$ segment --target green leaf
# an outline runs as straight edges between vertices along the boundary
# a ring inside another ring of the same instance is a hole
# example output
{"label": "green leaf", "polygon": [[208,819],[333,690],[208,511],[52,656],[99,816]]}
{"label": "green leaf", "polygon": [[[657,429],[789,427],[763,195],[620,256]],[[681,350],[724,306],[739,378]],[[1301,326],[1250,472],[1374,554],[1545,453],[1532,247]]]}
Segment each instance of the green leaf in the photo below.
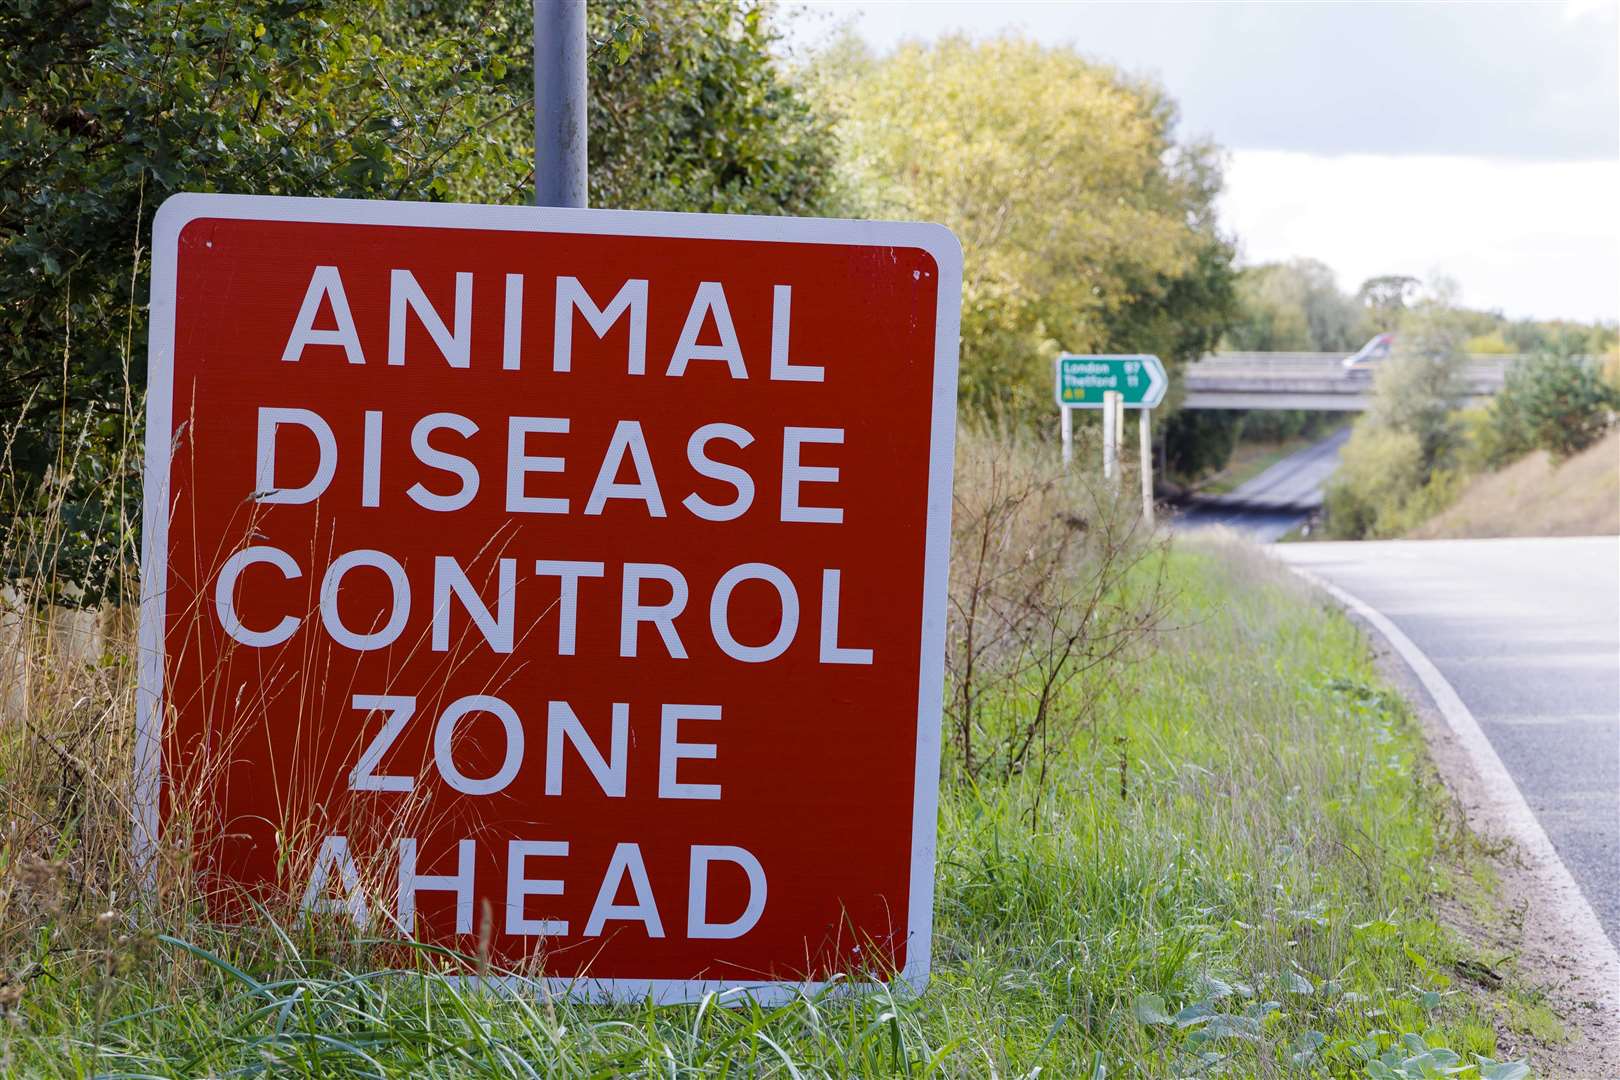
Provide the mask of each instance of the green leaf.
{"label": "green leaf", "polygon": [[1185,1028],[1206,1022],[1216,1015],[1215,1011],[1209,1003],[1199,1002],[1185,1008],[1176,1014],[1172,1022],[1179,1028]]}
{"label": "green leaf", "polygon": [[1150,992],[1146,992],[1138,995],[1133,1003],[1132,1010],[1133,1015],[1138,1022],[1147,1026],[1170,1025],[1173,1021],[1161,996]]}
{"label": "green leaf", "polygon": [[1480,1080],[1526,1080],[1531,1074],[1529,1063],[1523,1060],[1518,1060],[1498,1063],[1486,1058],[1478,1058]]}
{"label": "green leaf", "polygon": [[1290,1063],[1297,1066],[1307,1065],[1314,1059],[1326,1041],[1325,1033],[1313,1029],[1300,1034],[1290,1046]]}

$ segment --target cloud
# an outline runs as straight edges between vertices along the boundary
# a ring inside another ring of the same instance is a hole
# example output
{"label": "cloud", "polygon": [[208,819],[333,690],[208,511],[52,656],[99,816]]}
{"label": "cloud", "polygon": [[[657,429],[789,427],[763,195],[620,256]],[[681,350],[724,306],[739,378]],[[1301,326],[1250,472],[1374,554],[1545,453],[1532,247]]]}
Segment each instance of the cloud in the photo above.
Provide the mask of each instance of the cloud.
{"label": "cloud", "polygon": [[1181,105],[1185,130],[1239,149],[1293,150],[1319,154],[1360,153],[1448,154],[1538,160],[1613,160],[1620,155],[1620,54],[1615,3],[1395,4],[1124,4],[854,2],[812,1],[804,31],[811,35],[844,18],[853,18],[861,35],[881,50],[907,38],[932,38],[955,29],[985,36],[1013,28],[1044,42],[1071,44],[1085,54],[1160,80]]}
{"label": "cloud", "polygon": [[1207,136],[1233,150],[1222,216],[1250,262],[1309,255],[1332,265],[1348,288],[1378,273],[1446,274],[1459,281],[1465,302],[1519,316],[1620,319],[1620,4],[1613,0],[1487,4],[1162,4],[810,0],[797,32],[803,45],[847,21],[877,49],[957,30],[985,36],[1011,29],[1159,80],[1181,106],[1183,133]]}
{"label": "cloud", "polygon": [[1441,272],[1460,283],[1463,303],[1522,317],[1620,320],[1620,162],[1520,162],[1454,157],[1375,155],[1320,155],[1272,151],[1237,151],[1230,158],[1222,222],[1240,238],[1242,260],[1251,263],[1309,255],[1330,265],[1348,290],[1375,274],[1404,273],[1426,278]]}

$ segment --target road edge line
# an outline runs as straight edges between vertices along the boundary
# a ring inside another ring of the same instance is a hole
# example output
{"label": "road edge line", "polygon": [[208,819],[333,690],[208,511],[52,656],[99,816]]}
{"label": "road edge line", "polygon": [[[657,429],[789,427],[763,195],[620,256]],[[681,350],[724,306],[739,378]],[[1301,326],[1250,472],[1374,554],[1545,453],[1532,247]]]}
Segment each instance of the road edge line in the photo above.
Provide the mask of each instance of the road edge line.
{"label": "road edge line", "polygon": [[1333,597],[1337,602],[1373,627],[1405,662],[1423,686],[1467,756],[1481,782],[1479,796],[1488,803],[1507,835],[1526,853],[1530,871],[1540,878],[1552,897],[1553,914],[1580,942],[1606,994],[1605,1005],[1611,1010],[1620,1009],[1620,955],[1604,931],[1594,911],[1475,718],[1450,683],[1429,658],[1389,618],[1353,594],[1292,563],[1279,559],[1294,574]]}

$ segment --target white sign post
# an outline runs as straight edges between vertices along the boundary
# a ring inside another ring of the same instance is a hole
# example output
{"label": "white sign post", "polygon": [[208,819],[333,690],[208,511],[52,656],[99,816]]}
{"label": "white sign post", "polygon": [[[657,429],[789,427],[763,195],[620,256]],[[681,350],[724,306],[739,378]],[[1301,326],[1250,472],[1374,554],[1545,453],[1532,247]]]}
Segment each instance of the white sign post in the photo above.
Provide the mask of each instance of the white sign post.
{"label": "white sign post", "polygon": [[1144,409],[1139,412],[1139,465],[1142,489],[1142,508],[1143,520],[1150,529],[1154,522],[1152,447],[1150,421],[1151,409]]}
{"label": "white sign post", "polygon": [[1119,466],[1120,419],[1123,413],[1121,395],[1116,391],[1105,391],[1103,398],[1103,459],[1105,481],[1117,482]]}
{"label": "white sign post", "polygon": [[1073,418],[1071,408],[1067,406],[1060,406],[1062,455],[1062,460],[1065,466],[1073,462]]}

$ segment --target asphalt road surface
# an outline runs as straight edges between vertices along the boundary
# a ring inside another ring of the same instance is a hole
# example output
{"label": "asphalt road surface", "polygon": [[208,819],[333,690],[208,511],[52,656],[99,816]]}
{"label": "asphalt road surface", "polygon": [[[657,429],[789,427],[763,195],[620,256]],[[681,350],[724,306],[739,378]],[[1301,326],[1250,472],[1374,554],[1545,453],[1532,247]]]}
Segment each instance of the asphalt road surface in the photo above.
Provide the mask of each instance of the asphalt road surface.
{"label": "asphalt road surface", "polygon": [[1347,426],[1326,439],[1283,459],[1225,495],[1192,500],[1174,519],[1174,526],[1182,530],[1221,524],[1245,533],[1260,541],[1272,541],[1292,530],[1322,505],[1325,484],[1338,466],[1340,453],[1351,429]]}
{"label": "asphalt road surface", "polygon": [[1331,582],[1384,614],[1417,645],[1448,680],[1477,721],[1592,906],[1611,941],[1620,946],[1620,537],[1285,544],[1271,548],[1274,554]]}

